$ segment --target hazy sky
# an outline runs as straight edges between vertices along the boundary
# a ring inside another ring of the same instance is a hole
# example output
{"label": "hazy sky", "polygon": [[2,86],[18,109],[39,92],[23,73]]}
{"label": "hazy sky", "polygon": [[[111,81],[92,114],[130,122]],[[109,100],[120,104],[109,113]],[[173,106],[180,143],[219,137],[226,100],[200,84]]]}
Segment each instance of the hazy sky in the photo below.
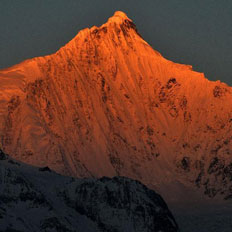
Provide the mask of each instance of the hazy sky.
{"label": "hazy sky", "polygon": [[194,65],[194,69],[198,71],[204,72],[209,79],[214,80],[219,79],[232,85],[231,65],[232,59],[232,0],[0,0],[0,68],[5,68],[28,58],[49,54],[54,52],[74,37],[80,29],[95,25],[99,26],[107,20],[117,10],[123,11],[133,20],[144,39],[148,42],[165,57],[176,62]]}

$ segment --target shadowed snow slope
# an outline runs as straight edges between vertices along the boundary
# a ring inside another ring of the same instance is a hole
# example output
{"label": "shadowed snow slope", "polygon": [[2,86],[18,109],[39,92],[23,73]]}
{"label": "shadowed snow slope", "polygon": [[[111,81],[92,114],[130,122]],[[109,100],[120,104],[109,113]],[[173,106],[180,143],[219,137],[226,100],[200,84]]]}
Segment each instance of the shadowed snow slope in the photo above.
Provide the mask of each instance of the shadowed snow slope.
{"label": "shadowed snow slope", "polygon": [[178,227],[173,217],[162,198],[152,190],[150,190],[139,182],[123,177],[115,177],[112,179],[104,177],[100,179],[76,179],[59,175],[53,172],[47,167],[41,168],[37,168],[12,160],[0,150],[0,231],[35,232],[39,231],[92,232],[137,232],[178,232]]}
{"label": "shadowed snow slope", "polygon": [[137,32],[135,24],[122,12],[118,12],[100,27],[94,27],[80,31],[76,37],[54,54],[48,56],[31,59],[7,69],[0,71],[0,138],[2,148],[16,159],[37,166],[47,166],[59,173],[79,177],[94,177],[122,175],[136,179],[153,188],[163,189],[174,184],[194,189],[198,188],[207,195],[211,197],[218,196],[228,199],[232,197],[232,137],[231,133],[232,121],[232,89],[220,81],[212,82],[206,79],[202,73],[195,72],[189,65],[177,64],[167,60],[149,46]]}

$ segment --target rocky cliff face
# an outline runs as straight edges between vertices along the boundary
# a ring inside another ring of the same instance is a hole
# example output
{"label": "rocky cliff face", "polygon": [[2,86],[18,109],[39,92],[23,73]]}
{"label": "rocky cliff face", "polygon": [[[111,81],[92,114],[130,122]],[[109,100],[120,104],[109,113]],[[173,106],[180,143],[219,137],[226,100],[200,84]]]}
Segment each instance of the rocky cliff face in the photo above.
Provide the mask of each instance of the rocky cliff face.
{"label": "rocky cliff face", "polygon": [[76,37],[54,54],[29,60],[5,70],[0,71],[0,135],[2,148],[16,159],[38,166],[47,166],[60,173],[80,177],[95,177],[121,175],[137,179],[152,187],[177,181],[186,185],[199,187],[204,193],[211,197],[222,194],[226,198],[231,198],[232,162],[232,138],[231,134],[232,118],[231,106],[232,100],[232,89],[220,81],[214,82],[208,81],[203,74],[193,71],[191,66],[187,65],[177,64],[167,60],[149,46],[138,33],[133,22],[123,12],[118,12],[100,27],[94,27],[80,31]]}
{"label": "rocky cliff face", "polygon": [[25,232],[34,231],[58,231],[75,232],[79,231],[92,232],[102,231],[103,232],[135,232],[139,231],[150,232],[178,232],[178,227],[173,217],[162,198],[157,194],[140,183],[127,178],[121,177],[94,179],[76,179],[69,177],[64,177],[53,172],[48,167],[40,168],[36,168],[17,162],[6,155],[0,150],[0,231],[21,231]]}

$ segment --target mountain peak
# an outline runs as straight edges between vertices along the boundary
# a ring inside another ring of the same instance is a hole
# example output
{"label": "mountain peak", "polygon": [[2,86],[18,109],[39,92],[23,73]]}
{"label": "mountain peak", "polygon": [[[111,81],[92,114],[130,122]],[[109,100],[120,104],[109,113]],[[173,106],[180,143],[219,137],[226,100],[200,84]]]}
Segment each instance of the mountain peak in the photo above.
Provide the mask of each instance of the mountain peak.
{"label": "mountain peak", "polygon": [[129,19],[125,13],[121,11],[116,11],[113,16],[109,18],[109,21],[119,23],[125,22],[123,21],[127,20],[131,21],[133,20]]}
{"label": "mountain peak", "polygon": [[127,15],[125,15],[127,14],[121,11],[117,11],[115,12],[113,17],[119,17],[124,19],[128,19]]}
{"label": "mountain peak", "polygon": [[[142,37],[137,30],[136,26],[133,22],[124,12],[120,11],[116,11],[112,17],[108,18],[108,19],[106,23],[105,23],[100,26],[93,26],[90,28],[86,28],[79,31],[77,35],[69,42],[63,47],[59,50],[63,50],[63,48],[71,50],[76,49],[77,41],[79,40],[78,44],[82,43],[80,42],[81,40],[84,44],[88,39],[86,38],[90,38],[90,40],[96,38],[102,40],[103,40],[104,37],[107,41],[107,36],[111,35],[110,40],[112,42],[112,37],[115,32],[117,34],[117,38],[119,39],[119,33],[122,32],[123,34],[121,35],[128,37],[130,33],[134,33],[135,32],[141,39]],[[143,40],[143,44],[147,42]],[[121,42],[122,41],[118,41],[120,45]],[[114,44],[113,47],[115,45],[115,41],[114,40]]]}

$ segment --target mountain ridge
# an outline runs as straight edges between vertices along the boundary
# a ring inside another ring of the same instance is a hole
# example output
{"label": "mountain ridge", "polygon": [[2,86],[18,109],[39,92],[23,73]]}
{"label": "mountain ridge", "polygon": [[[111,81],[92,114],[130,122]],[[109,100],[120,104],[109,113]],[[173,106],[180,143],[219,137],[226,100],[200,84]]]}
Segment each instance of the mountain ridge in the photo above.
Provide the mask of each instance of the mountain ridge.
{"label": "mountain ridge", "polygon": [[0,151],[0,231],[67,231],[83,231],[87,232],[106,231],[161,231],[179,231],[178,226],[162,197],[139,182],[125,177],[121,177],[94,179],[77,179],[70,177],[64,177],[52,171],[47,167],[39,168],[30,166],[16,161],[9,156]]}

